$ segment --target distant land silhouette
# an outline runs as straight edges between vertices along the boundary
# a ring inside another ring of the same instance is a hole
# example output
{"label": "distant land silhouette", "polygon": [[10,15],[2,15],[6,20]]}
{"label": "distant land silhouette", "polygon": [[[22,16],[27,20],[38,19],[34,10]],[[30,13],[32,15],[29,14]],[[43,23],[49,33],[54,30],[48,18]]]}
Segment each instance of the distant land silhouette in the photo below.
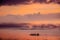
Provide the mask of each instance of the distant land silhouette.
{"label": "distant land silhouette", "polygon": [[[5,28],[14,28],[22,30],[40,30],[49,29],[60,28],[60,25],[50,24],[46,24],[34,25],[33,23],[33,25],[29,23],[22,23],[18,24],[6,23],[2,23],[4,24],[0,24],[0,29]],[[30,28],[31,27],[33,28]]]}

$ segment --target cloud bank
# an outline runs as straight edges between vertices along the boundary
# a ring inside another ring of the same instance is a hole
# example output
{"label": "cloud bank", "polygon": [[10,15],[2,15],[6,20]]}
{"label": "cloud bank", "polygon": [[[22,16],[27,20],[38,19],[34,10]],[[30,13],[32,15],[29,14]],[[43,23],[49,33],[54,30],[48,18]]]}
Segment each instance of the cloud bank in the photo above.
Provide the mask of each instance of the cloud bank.
{"label": "cloud bank", "polygon": [[23,22],[27,21],[25,22],[32,21],[39,21],[44,20],[42,21],[47,20],[60,20],[60,13],[54,14],[41,14],[37,13],[39,14],[32,14],[34,15],[30,14],[22,16],[18,15],[13,15],[1,16],[0,19],[0,23],[11,23],[14,22],[12,23]]}
{"label": "cloud bank", "polygon": [[23,4],[28,4],[29,1],[30,3],[30,0],[0,0],[0,5],[12,5]]}
{"label": "cloud bank", "polygon": [[0,0],[0,5],[13,5],[24,4],[36,3],[55,3],[60,4],[60,0],[48,0],[50,1],[46,0]]}

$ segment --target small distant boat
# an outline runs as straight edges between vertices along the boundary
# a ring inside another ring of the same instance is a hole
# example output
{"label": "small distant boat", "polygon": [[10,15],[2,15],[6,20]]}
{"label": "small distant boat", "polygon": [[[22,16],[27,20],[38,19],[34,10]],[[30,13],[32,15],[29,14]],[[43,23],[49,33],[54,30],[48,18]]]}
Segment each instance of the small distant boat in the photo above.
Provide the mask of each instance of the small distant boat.
{"label": "small distant boat", "polygon": [[30,36],[39,36],[39,33],[35,34],[30,34]]}

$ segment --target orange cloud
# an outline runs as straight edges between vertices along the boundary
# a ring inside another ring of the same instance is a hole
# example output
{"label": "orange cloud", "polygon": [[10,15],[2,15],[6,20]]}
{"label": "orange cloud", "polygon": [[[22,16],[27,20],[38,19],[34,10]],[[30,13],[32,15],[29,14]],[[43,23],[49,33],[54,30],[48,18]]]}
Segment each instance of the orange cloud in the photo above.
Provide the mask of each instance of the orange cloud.
{"label": "orange cloud", "polygon": [[1,6],[0,9],[0,15],[8,15],[9,14],[18,15],[31,14],[40,12],[42,14],[55,13],[60,13],[60,5],[56,4],[41,4],[37,3],[33,3],[29,5],[23,5],[11,6]]}

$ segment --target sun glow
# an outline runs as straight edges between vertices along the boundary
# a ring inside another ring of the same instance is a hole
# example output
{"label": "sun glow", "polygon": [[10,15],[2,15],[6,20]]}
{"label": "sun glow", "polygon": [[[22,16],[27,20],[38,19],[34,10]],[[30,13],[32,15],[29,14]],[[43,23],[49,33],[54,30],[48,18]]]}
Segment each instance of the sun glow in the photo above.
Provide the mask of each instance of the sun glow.
{"label": "sun glow", "polygon": [[2,13],[0,15],[5,15],[10,14],[18,15],[31,14],[40,12],[42,14],[55,13],[60,13],[60,5],[51,3],[52,4],[43,4],[37,3],[33,3],[28,5],[23,5],[11,6],[4,6],[0,7],[0,11],[1,9],[0,13]]}

